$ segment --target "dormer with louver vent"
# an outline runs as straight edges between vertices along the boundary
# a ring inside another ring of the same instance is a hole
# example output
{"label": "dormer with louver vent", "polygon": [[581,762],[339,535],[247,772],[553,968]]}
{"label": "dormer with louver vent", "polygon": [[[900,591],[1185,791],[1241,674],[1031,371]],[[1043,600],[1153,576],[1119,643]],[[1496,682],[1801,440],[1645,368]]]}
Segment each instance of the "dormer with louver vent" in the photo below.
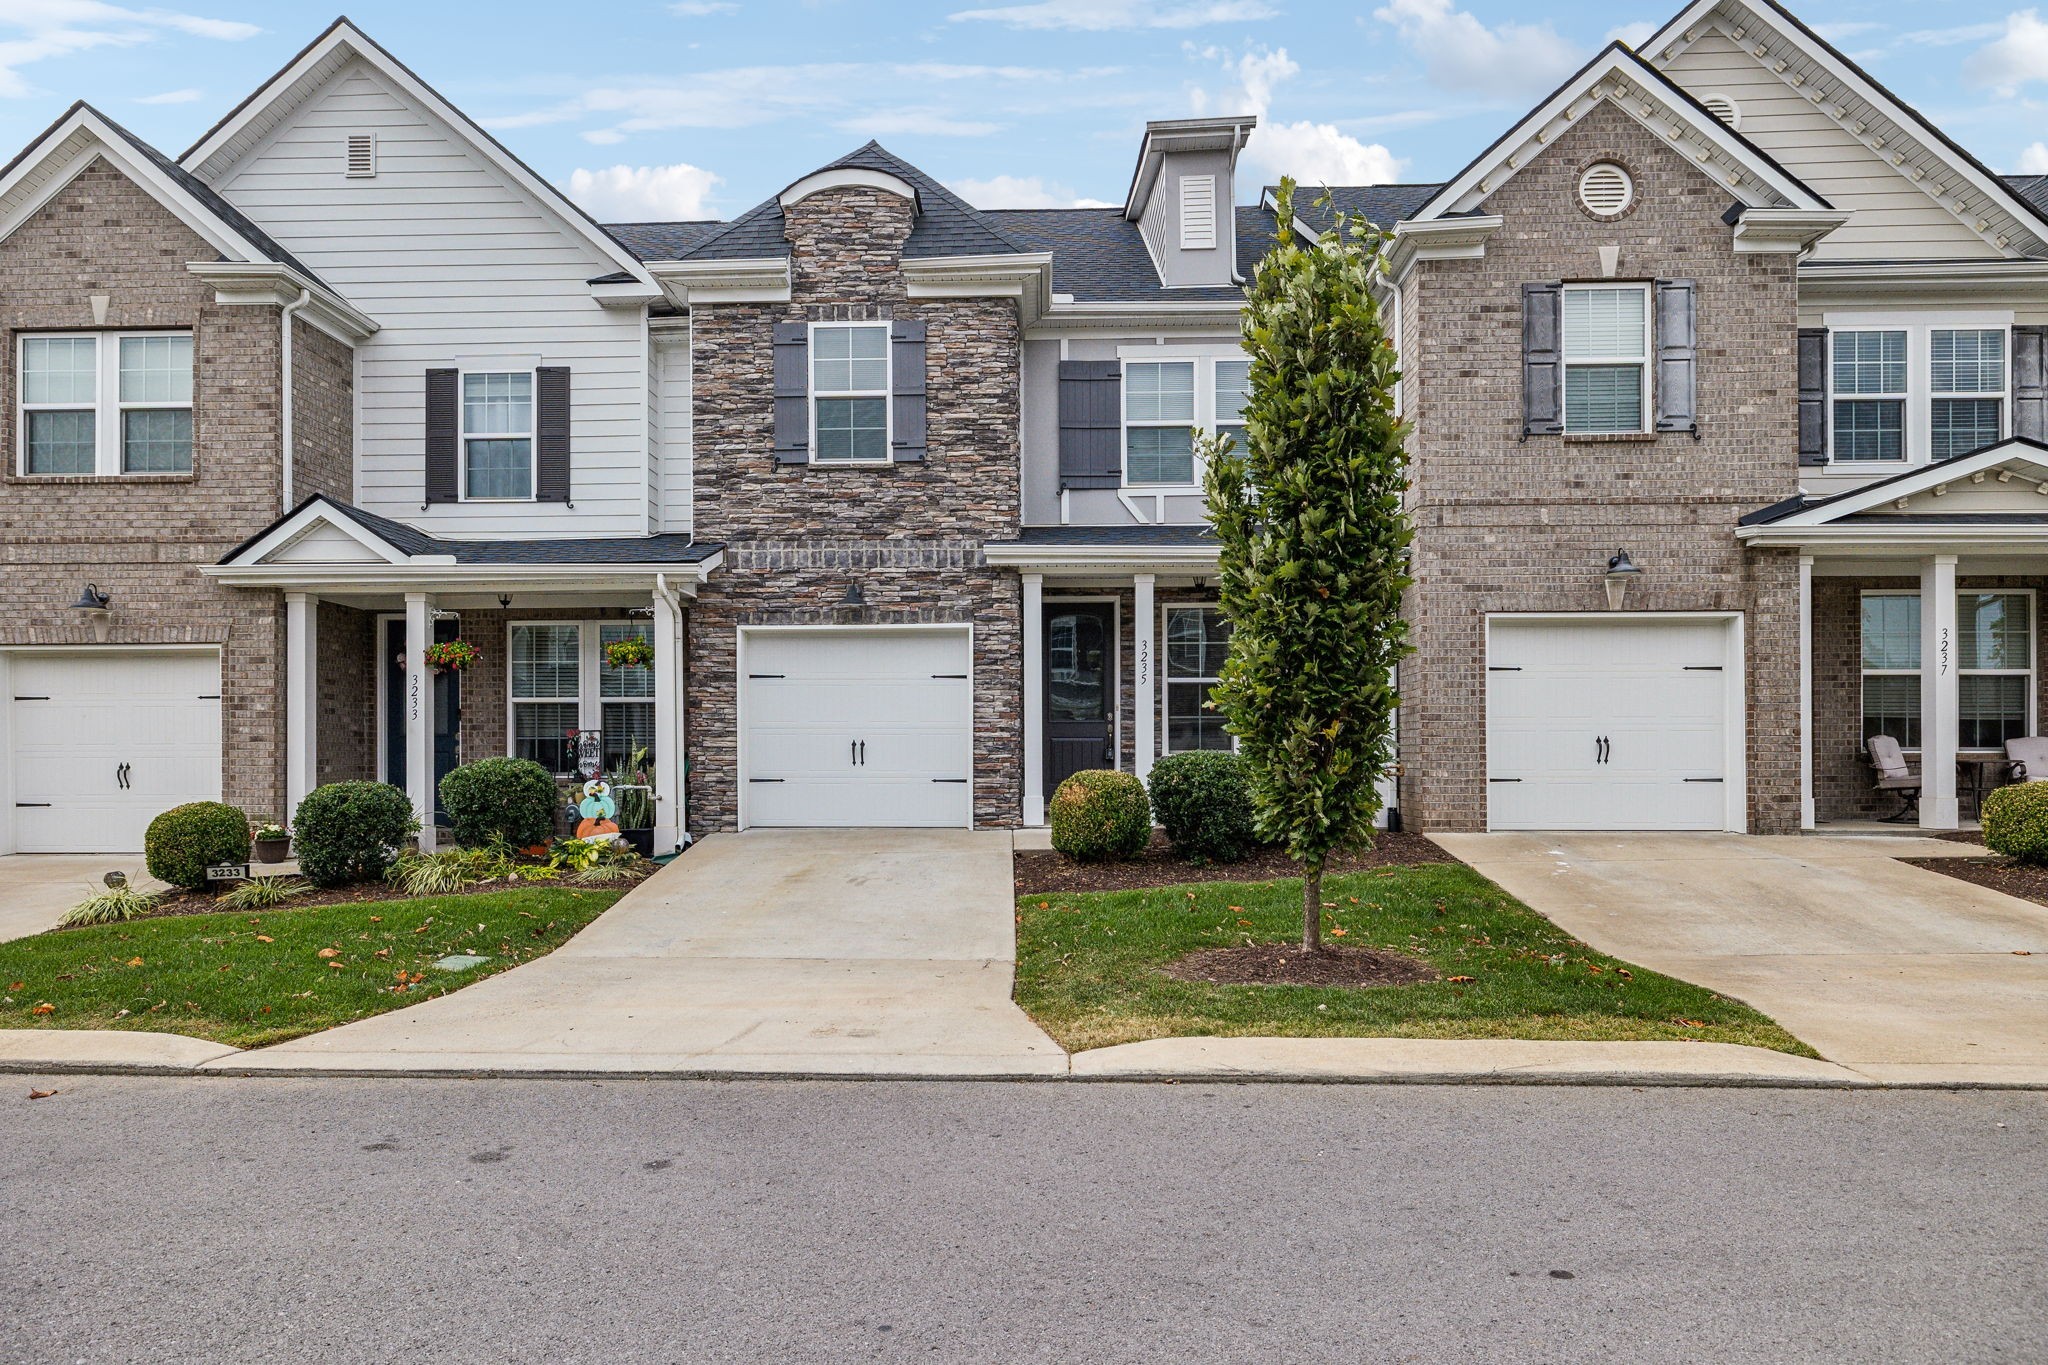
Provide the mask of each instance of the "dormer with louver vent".
{"label": "dormer with louver vent", "polygon": [[1164,286],[1171,288],[1211,288],[1241,283],[1233,236],[1234,173],[1237,157],[1257,120],[1248,116],[1149,122],[1125,208],[1126,219],[1136,222]]}

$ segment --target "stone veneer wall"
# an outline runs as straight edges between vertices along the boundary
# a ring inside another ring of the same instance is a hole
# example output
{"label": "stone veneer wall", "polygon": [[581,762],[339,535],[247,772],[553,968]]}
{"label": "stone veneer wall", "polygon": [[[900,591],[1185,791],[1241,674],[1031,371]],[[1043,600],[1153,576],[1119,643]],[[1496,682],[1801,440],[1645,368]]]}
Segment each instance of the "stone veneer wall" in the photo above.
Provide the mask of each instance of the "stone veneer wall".
{"label": "stone veneer wall", "polygon": [[[1021,799],[1020,588],[1016,576],[984,564],[982,542],[1012,536],[1019,519],[1018,428],[1020,331],[1014,305],[1000,300],[909,301],[900,256],[914,221],[908,201],[876,188],[848,187],[822,191],[793,206],[785,217],[794,281],[789,305],[708,305],[693,313],[695,528],[698,538],[727,544],[726,560],[689,613],[687,680],[690,826],[697,831],[733,828],[737,820],[737,631],[744,624],[970,623],[974,626],[975,822],[991,827],[1017,824]],[[781,319],[858,320],[919,318],[927,324],[928,453],[923,463],[857,467],[777,466],[772,449],[772,324]],[[833,608],[850,582],[859,581],[870,605],[854,613]]]}
{"label": "stone veneer wall", "polygon": [[[1505,184],[1484,207],[1506,219],[1480,260],[1421,262],[1404,284],[1404,403],[1418,430],[1410,442],[1416,578],[1408,609],[1415,654],[1403,662],[1401,806],[1415,829],[1483,830],[1486,820],[1484,621],[1490,612],[1605,611],[1601,572],[1614,550],[1626,546],[1646,573],[1628,603],[1629,610],[1743,612],[1747,639],[1748,821],[1756,833],[1797,828],[1797,566],[1793,551],[1743,552],[1731,534],[1740,515],[1796,492],[1796,289],[1791,256],[1734,254],[1723,214],[1731,196],[1625,114],[1603,103]],[[1632,438],[1522,437],[1521,288],[1526,281],[1601,279],[1597,245],[1619,245],[1618,280],[1681,277],[1698,281],[1700,441],[1682,432]],[[1628,167],[1637,185],[1638,205],[1619,222],[1597,223],[1577,205],[1576,178],[1588,163],[1612,157]]]}
{"label": "stone veneer wall", "polygon": [[14,411],[16,335],[22,331],[93,328],[92,295],[108,297],[106,328],[191,328],[195,339],[194,468],[190,474],[115,477],[19,475],[14,422],[0,425],[0,645],[99,645],[70,605],[88,579],[112,595],[109,645],[204,644],[222,648],[223,797],[254,815],[275,813],[283,802],[283,607],[277,594],[223,589],[197,573],[279,514],[278,422],[279,320],[276,307],[221,306],[184,265],[218,253],[107,162],[98,160],[0,244],[0,406]]}

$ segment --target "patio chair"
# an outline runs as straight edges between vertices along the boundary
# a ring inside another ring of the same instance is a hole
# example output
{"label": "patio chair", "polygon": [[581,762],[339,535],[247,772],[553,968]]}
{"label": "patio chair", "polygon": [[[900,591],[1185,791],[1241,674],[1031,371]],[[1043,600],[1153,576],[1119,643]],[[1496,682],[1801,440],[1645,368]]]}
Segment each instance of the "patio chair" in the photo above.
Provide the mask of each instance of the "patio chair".
{"label": "patio chair", "polygon": [[1876,773],[1874,791],[1895,793],[1901,801],[1901,809],[1892,815],[1881,818],[1889,822],[1902,822],[1916,817],[1922,782],[1921,778],[1910,771],[1897,739],[1879,734],[1866,740],[1866,747],[1870,761]]}
{"label": "patio chair", "polygon": [[2012,782],[2048,781],[2048,737],[2033,736],[2008,740],[2005,745],[2006,755],[2010,763],[2008,774]]}

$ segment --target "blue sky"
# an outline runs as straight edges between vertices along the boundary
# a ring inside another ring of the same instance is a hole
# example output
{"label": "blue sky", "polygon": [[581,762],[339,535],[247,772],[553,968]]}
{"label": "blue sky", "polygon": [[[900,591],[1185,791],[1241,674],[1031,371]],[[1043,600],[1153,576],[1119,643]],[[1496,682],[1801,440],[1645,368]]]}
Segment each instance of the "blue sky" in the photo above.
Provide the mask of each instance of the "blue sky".
{"label": "blue sky", "polygon": [[[1639,37],[1670,16],[1678,2],[1517,4],[1491,0],[953,0],[937,3],[860,0],[644,0],[599,4],[353,0],[349,16],[533,165],[607,219],[726,216],[873,136],[985,207],[1121,201],[1145,119],[1256,111],[1265,125],[1247,154],[1251,184],[1287,165],[1305,178],[1344,182],[1438,179],[1454,171],[1610,36]],[[169,8],[85,0],[0,0],[0,141],[11,152],[81,96],[174,155],[327,25],[335,10],[272,0],[172,0]],[[2048,23],[2037,9],[1958,0],[1811,0],[1795,10],[1997,170],[2048,172]]]}

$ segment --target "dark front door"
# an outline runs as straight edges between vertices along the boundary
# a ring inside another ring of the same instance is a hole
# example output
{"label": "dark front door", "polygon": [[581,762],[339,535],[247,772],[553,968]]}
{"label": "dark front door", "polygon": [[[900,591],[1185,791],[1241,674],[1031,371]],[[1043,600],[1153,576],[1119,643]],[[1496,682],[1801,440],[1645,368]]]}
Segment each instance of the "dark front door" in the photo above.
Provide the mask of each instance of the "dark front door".
{"label": "dark front door", "polygon": [[1074,771],[1117,767],[1114,745],[1115,690],[1113,610],[1109,604],[1051,604],[1044,609],[1045,702],[1047,747],[1045,784],[1048,795]]}
{"label": "dark front door", "polygon": [[[405,702],[408,661],[406,621],[399,619],[384,622],[384,742],[386,782],[404,789],[407,782],[406,710]],[[452,669],[433,675],[435,732],[434,737],[436,823],[441,823],[446,816],[439,799],[439,781],[459,763],[460,675]],[[435,642],[444,643],[459,638],[459,621],[438,619],[434,624]]]}

